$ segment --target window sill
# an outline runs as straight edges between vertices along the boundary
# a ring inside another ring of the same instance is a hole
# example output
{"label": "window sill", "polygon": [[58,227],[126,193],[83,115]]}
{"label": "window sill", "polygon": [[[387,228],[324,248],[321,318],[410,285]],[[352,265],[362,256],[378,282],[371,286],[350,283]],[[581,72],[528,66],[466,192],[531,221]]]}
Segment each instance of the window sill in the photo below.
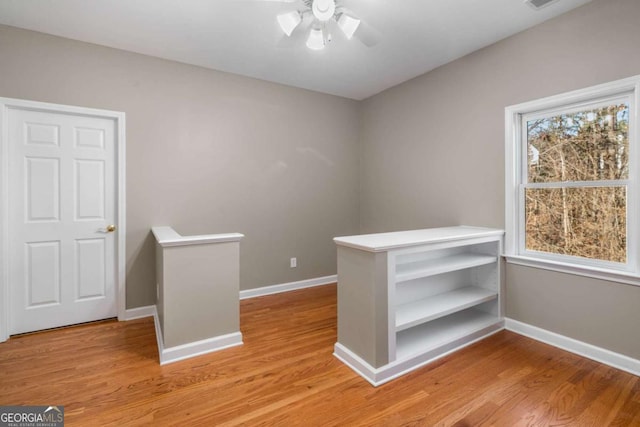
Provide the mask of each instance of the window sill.
{"label": "window sill", "polygon": [[517,255],[507,255],[503,255],[508,263],[518,265],[548,270],[558,272],[582,276],[597,279],[610,281],[635,286],[640,286],[640,277],[634,273],[608,269],[559,262]]}

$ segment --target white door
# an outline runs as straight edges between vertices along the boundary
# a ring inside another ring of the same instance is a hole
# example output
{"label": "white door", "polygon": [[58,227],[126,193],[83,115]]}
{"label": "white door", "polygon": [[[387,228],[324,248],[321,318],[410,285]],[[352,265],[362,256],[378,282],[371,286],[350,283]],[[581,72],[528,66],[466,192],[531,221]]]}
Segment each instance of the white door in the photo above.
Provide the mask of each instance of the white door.
{"label": "white door", "polygon": [[10,334],[20,333],[113,317],[117,315],[115,276],[115,174],[115,119],[50,111],[10,108],[8,115],[8,129],[9,256]]}

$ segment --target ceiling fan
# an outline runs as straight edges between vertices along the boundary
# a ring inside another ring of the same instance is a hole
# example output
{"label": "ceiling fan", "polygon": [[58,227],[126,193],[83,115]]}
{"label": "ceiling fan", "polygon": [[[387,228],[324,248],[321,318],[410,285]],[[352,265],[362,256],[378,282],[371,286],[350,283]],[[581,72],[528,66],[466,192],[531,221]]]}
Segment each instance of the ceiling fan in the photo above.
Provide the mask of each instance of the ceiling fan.
{"label": "ceiling fan", "polygon": [[[286,36],[285,43],[281,43],[281,46],[290,46],[298,43],[306,36],[306,46],[313,50],[321,50],[331,41],[334,36],[343,36],[350,40],[355,37],[368,47],[377,44],[379,37],[374,29],[362,21],[352,12],[343,5],[343,0],[299,0],[300,5],[297,9],[277,15],[277,22]],[[297,1],[290,0],[265,0],[269,1],[277,1],[285,3],[293,3]]]}

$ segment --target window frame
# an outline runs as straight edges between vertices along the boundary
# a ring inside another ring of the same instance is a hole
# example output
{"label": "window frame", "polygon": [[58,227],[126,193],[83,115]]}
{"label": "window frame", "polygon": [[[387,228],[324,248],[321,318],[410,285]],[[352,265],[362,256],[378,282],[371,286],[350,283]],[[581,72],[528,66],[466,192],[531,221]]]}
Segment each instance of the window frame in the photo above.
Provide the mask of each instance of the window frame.
{"label": "window frame", "polygon": [[[640,210],[640,136],[638,116],[640,89],[640,75],[633,77],[561,94],[511,106],[505,108],[505,255],[507,262],[626,283],[640,286]],[[539,118],[577,111],[623,100],[629,104],[629,177],[623,180],[577,181],[555,182],[551,184],[543,183],[528,183],[527,167],[528,161],[526,129],[526,120],[534,117]],[[601,187],[603,182],[605,187],[627,186],[627,258],[626,263],[590,259],[574,256],[527,250],[525,246],[525,188],[551,187],[556,188]]]}

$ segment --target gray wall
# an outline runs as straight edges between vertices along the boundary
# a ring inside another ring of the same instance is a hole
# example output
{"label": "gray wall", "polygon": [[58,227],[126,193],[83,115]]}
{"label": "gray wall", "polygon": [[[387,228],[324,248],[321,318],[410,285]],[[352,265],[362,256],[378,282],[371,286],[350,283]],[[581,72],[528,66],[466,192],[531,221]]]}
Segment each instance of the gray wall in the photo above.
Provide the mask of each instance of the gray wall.
{"label": "gray wall", "polygon": [[[599,0],[472,54],[366,100],[363,105],[361,199],[361,232],[376,232],[457,224],[504,227],[504,108],[509,105],[634,75],[640,74],[640,0]],[[640,359],[640,340],[636,339],[640,322],[640,288],[510,265],[506,270],[507,316],[534,325]]]}
{"label": "gray wall", "polygon": [[[0,26],[0,96],[119,110],[127,113],[128,234],[127,239],[127,307],[154,303],[154,245],[148,229],[153,225],[171,225],[183,234],[238,231],[247,234],[241,245],[241,289],[335,274],[335,249],[332,236],[459,224],[504,227],[504,110],[505,106],[640,73],[640,3],[636,0],[599,0],[379,94],[362,103],[31,32]],[[640,288],[516,266],[507,267],[507,316],[640,359],[640,340],[634,340],[640,320]],[[292,270],[287,266],[291,256],[298,256],[299,268]]]}
{"label": "gray wall", "polygon": [[[127,114],[127,308],[155,303],[154,241],[150,233],[150,226],[171,225],[182,235],[240,231],[246,235],[241,244],[241,288],[245,289],[336,274],[336,255],[332,238],[337,235],[354,234],[358,231],[359,104],[354,101],[149,57],[0,25],[0,96],[123,111]],[[289,257],[298,257],[298,268],[289,269]]]}

